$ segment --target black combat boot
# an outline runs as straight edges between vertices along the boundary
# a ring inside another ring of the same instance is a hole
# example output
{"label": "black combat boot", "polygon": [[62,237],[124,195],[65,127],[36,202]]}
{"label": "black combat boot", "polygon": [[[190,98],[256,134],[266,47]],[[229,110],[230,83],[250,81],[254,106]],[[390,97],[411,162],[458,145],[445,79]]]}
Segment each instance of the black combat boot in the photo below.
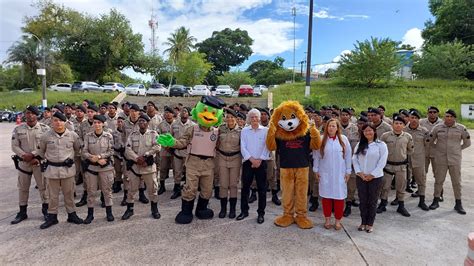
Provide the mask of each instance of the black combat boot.
{"label": "black combat boot", "polygon": [[122,190],[121,186],[122,182],[120,181],[115,181],[113,185],[112,193],[113,191],[113,193],[117,193],[121,191]]}
{"label": "black combat boot", "polygon": [[180,184],[175,184],[173,189],[173,193],[171,197],[169,198],[171,199],[175,199],[181,196],[181,188]]}
{"label": "black combat boot", "polygon": [[123,199],[122,200],[120,205],[122,206],[126,206],[127,204],[127,202],[126,202],[128,190],[126,190],[124,189]]}
{"label": "black combat boot", "polygon": [[84,191],[84,192],[80,200],[80,201],[75,204],[77,206],[75,207],[80,207],[86,205],[87,203],[87,191]]}
{"label": "black combat boot", "polygon": [[127,203],[127,208],[121,219],[123,220],[127,220],[132,216],[134,215],[134,203]]}
{"label": "black combat boot", "polygon": [[434,197],[432,204],[429,207],[429,209],[434,210],[438,208],[439,208],[439,202],[440,198],[438,197]]}
{"label": "black combat boot", "polygon": [[106,206],[106,218],[108,222],[110,222],[114,221],[114,217],[112,211],[112,206]]}
{"label": "black combat boot", "polygon": [[465,216],[466,212],[463,208],[462,204],[461,199],[457,199],[455,200],[456,202],[454,208],[457,212],[458,213]]}
{"label": "black combat boot", "polygon": [[164,180],[160,180],[160,187],[158,191],[158,195],[160,195],[164,193],[166,191],[165,182]]}
{"label": "black combat boot", "polygon": [[48,213],[48,217],[45,223],[43,223],[40,227],[40,229],[44,229],[49,228],[49,227],[58,223],[57,216],[57,214],[54,214]]}
{"label": "black combat boot", "polygon": [[77,212],[71,212],[73,213],[68,213],[68,215],[67,222],[77,224],[82,224],[84,223],[83,219],[79,218],[76,213]]}
{"label": "black combat boot", "polygon": [[45,222],[47,219],[48,215],[47,210],[48,212],[49,204],[47,203],[43,203],[42,206],[42,212]]}
{"label": "black combat boot", "polygon": [[182,200],[182,208],[175,218],[176,223],[181,224],[188,224],[192,222],[193,218],[193,216],[192,212],[194,207],[194,199],[191,201],[187,201],[183,199]]}
{"label": "black combat boot", "polygon": [[100,202],[101,200],[101,208],[105,208],[106,206],[105,205],[105,201],[103,192],[101,190]]}
{"label": "black combat boot", "polygon": [[256,201],[257,199],[257,189],[252,189],[251,192],[251,194],[249,198],[248,203],[250,204]]}
{"label": "black combat boot", "polygon": [[375,212],[380,213],[381,213],[386,211],[386,207],[388,202],[387,200],[381,199],[381,201],[378,207],[377,206],[377,211]]}
{"label": "black combat boot", "polygon": [[418,189],[416,192],[415,190],[415,192],[411,194],[411,197],[415,198],[420,196],[419,193]]}
{"label": "black combat boot", "polygon": [[220,187],[218,186],[214,186],[214,196],[216,199],[220,199],[219,195],[220,191]]}
{"label": "black combat boot", "polygon": [[318,197],[315,197],[311,196],[310,199],[311,207],[310,205],[309,211],[314,212],[318,209],[319,205]]}
{"label": "black combat boot", "polygon": [[151,214],[154,219],[159,219],[161,216],[158,210],[157,202],[151,202]]}
{"label": "black combat boot", "polygon": [[425,196],[419,196],[419,201],[418,208],[419,206],[422,210],[426,211],[429,211],[429,207],[425,204]]}
{"label": "black combat boot", "polygon": [[149,202],[149,201],[145,194],[145,190],[144,188],[140,188],[139,191],[139,201],[144,204],[148,204]]}
{"label": "black combat boot", "polygon": [[404,201],[398,201],[399,204],[398,205],[397,212],[401,214],[401,215],[405,217],[409,217],[411,216],[409,212],[406,209],[404,205]]}
{"label": "black combat boot", "polygon": [[351,201],[351,206],[355,207],[359,207],[359,201],[358,203],[355,199]]}
{"label": "black combat boot", "polygon": [[23,205],[25,206],[19,206],[20,210],[17,214],[14,220],[10,222],[12,223],[10,224],[17,224],[24,220],[28,218],[27,213],[27,205]]}
{"label": "black combat boot", "polygon": [[229,217],[230,219],[234,219],[236,216],[236,208],[237,198],[230,198],[229,200],[230,204]]}
{"label": "black combat boot", "polygon": [[272,190],[272,201],[275,205],[280,206],[281,204],[281,202],[279,198],[278,197],[278,190]]}
{"label": "black combat boot", "polygon": [[395,198],[390,204],[391,206],[395,206],[399,205],[399,203],[398,198]]}
{"label": "black combat boot", "polygon": [[198,219],[212,219],[214,214],[212,209],[207,208],[209,201],[209,199],[204,199],[199,196],[196,208],[195,214]]}
{"label": "black combat boot", "polygon": [[94,219],[94,215],[93,217],[94,212],[94,208],[88,208],[88,213],[86,219],[84,220],[84,224],[90,224]]}
{"label": "black combat boot", "polygon": [[350,201],[346,201],[346,204],[343,214],[344,217],[348,217],[351,213],[351,208],[352,202]]}
{"label": "black combat boot", "polygon": [[218,218],[225,218],[227,213],[227,205],[228,199],[226,198],[221,198],[220,201],[221,205],[221,209],[218,216],[220,217]]}

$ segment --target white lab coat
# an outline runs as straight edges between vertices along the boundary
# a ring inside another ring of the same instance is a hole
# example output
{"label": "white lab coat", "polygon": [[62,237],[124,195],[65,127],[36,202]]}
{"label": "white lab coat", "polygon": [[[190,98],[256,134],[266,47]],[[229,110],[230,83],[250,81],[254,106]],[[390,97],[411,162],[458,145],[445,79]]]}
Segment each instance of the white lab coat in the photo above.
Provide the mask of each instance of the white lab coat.
{"label": "white lab coat", "polygon": [[346,136],[342,135],[342,139],[345,146],[345,152],[344,157],[342,156],[343,150],[337,138],[335,140],[329,139],[327,141],[324,152],[324,158],[322,158],[319,150],[313,151],[313,170],[315,173],[319,173],[320,177],[319,184],[319,193],[321,197],[332,199],[345,199],[347,196],[347,186],[344,178],[346,174],[351,174],[351,158],[352,152],[350,144]]}

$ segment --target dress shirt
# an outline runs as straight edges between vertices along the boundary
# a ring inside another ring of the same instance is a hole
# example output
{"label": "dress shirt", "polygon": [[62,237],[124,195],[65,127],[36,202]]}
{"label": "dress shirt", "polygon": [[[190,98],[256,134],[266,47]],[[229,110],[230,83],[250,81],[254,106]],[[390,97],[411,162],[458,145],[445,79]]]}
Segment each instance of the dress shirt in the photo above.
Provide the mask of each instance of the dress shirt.
{"label": "dress shirt", "polygon": [[365,174],[370,174],[377,178],[384,176],[383,171],[386,164],[388,155],[388,150],[386,144],[383,142],[378,140],[369,144],[365,155],[361,153],[356,155],[357,148],[358,150],[359,143],[356,145],[352,159],[353,164],[355,172],[357,173],[361,172]]}
{"label": "dress shirt", "polygon": [[266,139],[268,131],[268,128],[261,125],[257,129],[253,129],[251,126],[247,126],[241,130],[241,150],[243,161],[247,161],[252,157],[255,159],[266,160],[270,160],[270,153],[266,146]]}

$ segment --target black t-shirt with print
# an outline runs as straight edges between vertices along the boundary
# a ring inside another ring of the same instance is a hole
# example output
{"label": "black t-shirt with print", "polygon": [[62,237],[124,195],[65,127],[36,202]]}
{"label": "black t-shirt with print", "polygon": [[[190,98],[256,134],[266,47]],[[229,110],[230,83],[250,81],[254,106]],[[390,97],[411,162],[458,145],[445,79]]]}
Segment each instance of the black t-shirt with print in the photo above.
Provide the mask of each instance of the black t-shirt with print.
{"label": "black t-shirt with print", "polygon": [[277,153],[279,153],[280,163],[280,168],[303,168],[309,166],[309,155],[311,151],[310,148],[310,137],[309,133],[304,136],[298,138],[294,140],[285,141],[285,140],[276,139],[277,149]]}

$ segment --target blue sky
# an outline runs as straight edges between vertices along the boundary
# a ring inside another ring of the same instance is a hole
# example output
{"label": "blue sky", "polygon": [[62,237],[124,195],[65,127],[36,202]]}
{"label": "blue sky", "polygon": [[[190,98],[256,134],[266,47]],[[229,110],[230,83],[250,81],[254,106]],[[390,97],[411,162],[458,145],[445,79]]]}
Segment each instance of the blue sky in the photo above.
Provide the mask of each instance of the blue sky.
{"label": "blue sky", "polygon": [[[211,36],[212,32],[228,27],[245,29],[255,41],[253,46],[254,54],[249,59],[236,69],[245,70],[250,63],[262,59],[273,60],[277,55],[285,58],[285,67],[293,67],[293,18],[290,13],[293,6],[297,9],[296,24],[296,62],[304,60],[307,43],[309,0],[106,0],[56,0],[56,2],[92,15],[107,13],[111,8],[115,8],[129,19],[133,30],[142,34],[145,49],[150,49],[150,30],[147,25],[153,7],[158,23],[157,34],[160,52],[166,48],[163,43],[172,31],[181,26],[189,28],[192,35],[201,41]],[[420,34],[426,20],[431,18],[427,0],[315,0],[313,27],[313,48],[312,65],[331,62],[344,51],[352,49],[356,40],[362,40],[372,37],[386,37],[419,47],[423,41]],[[36,10],[31,6],[32,0],[0,0],[0,62],[4,61],[7,55],[7,50],[15,41],[20,39],[22,22],[23,17],[37,14]]]}

